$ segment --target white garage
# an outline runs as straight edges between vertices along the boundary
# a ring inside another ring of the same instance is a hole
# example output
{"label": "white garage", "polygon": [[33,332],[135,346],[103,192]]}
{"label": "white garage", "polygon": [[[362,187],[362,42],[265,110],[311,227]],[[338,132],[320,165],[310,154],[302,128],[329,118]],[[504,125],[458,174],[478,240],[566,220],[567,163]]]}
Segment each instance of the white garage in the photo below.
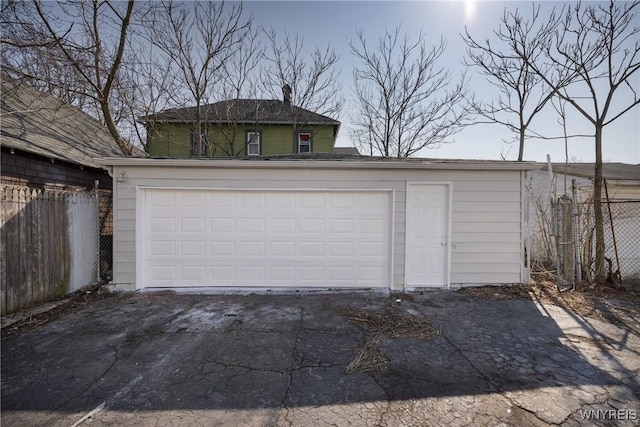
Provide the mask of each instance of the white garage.
{"label": "white garage", "polygon": [[242,290],[371,289],[408,290],[528,282],[527,252],[526,171],[538,167],[534,164],[518,162],[405,159],[385,159],[366,157],[320,159],[307,156],[295,159],[180,159],[112,158],[103,160],[114,178],[114,266],[113,285],[124,290],[171,288]]}
{"label": "white garage", "polygon": [[143,287],[195,287],[199,286],[232,287],[388,287],[391,228],[391,191],[312,190],[308,191],[264,190],[155,189],[140,189],[142,199],[142,247],[139,252],[144,270],[141,278]]}

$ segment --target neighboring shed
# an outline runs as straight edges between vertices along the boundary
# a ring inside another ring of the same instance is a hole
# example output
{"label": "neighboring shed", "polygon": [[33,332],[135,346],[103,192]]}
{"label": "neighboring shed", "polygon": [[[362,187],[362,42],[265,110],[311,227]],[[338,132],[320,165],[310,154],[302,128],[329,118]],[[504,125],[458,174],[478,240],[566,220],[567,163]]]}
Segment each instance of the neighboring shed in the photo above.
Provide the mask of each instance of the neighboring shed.
{"label": "neighboring shed", "polygon": [[98,179],[100,188],[111,189],[111,180],[104,169],[96,162],[96,158],[121,155],[120,151],[105,127],[83,112],[35,89],[3,76],[1,95],[1,177],[3,184],[22,185],[32,188],[58,190],[93,189],[95,181]]}
{"label": "neighboring shed", "polygon": [[[550,202],[552,198],[566,195],[575,201],[576,229],[575,234],[578,253],[582,255],[581,264],[587,266],[592,262],[593,226],[592,209],[594,163],[552,163],[552,175],[550,177],[547,164],[529,173],[531,240],[531,259],[543,264],[554,262],[554,252],[550,238],[554,230]],[[620,269],[623,277],[640,277],[640,189],[640,165],[617,163],[604,163],[603,168],[603,177],[605,185],[602,191],[606,251],[605,255],[612,264],[613,272],[617,269],[617,261],[620,260]],[[608,221],[610,211],[612,222]],[[618,254],[616,260],[616,245]]]}
{"label": "neighboring shed", "polygon": [[438,288],[528,282],[529,275],[525,238],[526,221],[525,172],[539,166],[523,162],[398,159],[341,155],[310,155],[253,159],[103,159],[114,177],[115,239],[114,283],[119,289],[166,288],[216,288],[236,290],[369,288],[403,290],[433,287]]}

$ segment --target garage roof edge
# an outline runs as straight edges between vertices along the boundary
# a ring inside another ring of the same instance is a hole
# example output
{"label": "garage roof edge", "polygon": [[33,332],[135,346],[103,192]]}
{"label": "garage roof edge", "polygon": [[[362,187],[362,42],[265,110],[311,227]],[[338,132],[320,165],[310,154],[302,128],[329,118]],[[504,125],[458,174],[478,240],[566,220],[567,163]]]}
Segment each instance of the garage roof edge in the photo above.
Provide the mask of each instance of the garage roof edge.
{"label": "garage roof edge", "polygon": [[311,159],[297,160],[265,160],[219,159],[175,159],[110,157],[99,159],[99,163],[106,166],[178,167],[215,168],[235,168],[239,169],[246,168],[274,168],[293,169],[304,168],[333,169],[413,169],[468,170],[535,170],[540,168],[540,163],[530,162],[471,160],[458,160],[418,159],[414,158],[403,160],[386,160],[382,161],[370,160],[315,160]]}

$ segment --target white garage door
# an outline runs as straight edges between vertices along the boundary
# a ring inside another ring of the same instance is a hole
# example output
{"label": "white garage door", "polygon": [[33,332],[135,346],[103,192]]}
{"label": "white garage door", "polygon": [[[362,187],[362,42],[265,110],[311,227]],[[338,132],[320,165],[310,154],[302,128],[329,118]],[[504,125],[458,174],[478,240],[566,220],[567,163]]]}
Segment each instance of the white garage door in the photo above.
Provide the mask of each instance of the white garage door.
{"label": "white garage door", "polygon": [[389,287],[391,218],[390,211],[391,193],[386,191],[278,191],[145,189],[142,193],[143,250],[142,254],[143,270],[142,287],[298,287],[354,287]]}

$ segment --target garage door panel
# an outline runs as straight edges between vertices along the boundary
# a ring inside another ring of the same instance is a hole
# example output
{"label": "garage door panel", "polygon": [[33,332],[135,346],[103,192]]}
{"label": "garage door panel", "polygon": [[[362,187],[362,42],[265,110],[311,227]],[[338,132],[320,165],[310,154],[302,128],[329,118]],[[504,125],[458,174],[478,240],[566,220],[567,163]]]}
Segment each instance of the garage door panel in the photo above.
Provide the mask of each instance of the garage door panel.
{"label": "garage door panel", "polygon": [[153,245],[150,249],[150,256],[165,256],[172,257],[176,255],[176,251],[175,249],[176,245],[176,241],[169,241],[155,240]]}
{"label": "garage door panel", "polygon": [[242,209],[259,208],[266,208],[266,199],[265,201],[266,194],[255,192],[248,192],[246,193],[240,193],[240,206]]}
{"label": "garage door panel", "polygon": [[172,281],[176,280],[177,276],[176,271],[176,267],[171,266],[154,265],[150,267],[148,272],[151,280],[160,282],[161,281]]}
{"label": "garage door panel", "polygon": [[153,217],[149,222],[149,231],[155,233],[174,233],[176,229],[175,224],[175,218],[171,218]]}
{"label": "garage door panel", "polygon": [[241,233],[265,233],[265,222],[264,218],[257,218],[240,218],[240,225],[239,229]]}
{"label": "garage door panel", "polygon": [[208,201],[206,195],[201,193],[191,192],[184,192],[179,194],[180,198],[180,206],[185,207],[195,207],[206,208]]}
{"label": "garage door panel", "polygon": [[351,194],[338,193],[334,193],[329,196],[330,200],[329,205],[332,208],[338,208],[342,209],[347,208],[355,208],[356,202]]}
{"label": "garage door panel", "polygon": [[299,221],[299,233],[325,233],[325,218],[316,218],[312,219],[308,218],[301,218]]}
{"label": "garage door panel", "polygon": [[296,246],[294,242],[288,241],[270,241],[270,250],[269,254],[274,257],[286,257],[290,259],[294,258],[295,252],[295,248]]}
{"label": "garage door panel", "polygon": [[270,225],[269,229],[271,233],[279,233],[277,234],[286,233],[294,233],[296,226],[294,218],[270,218]]}
{"label": "garage door panel", "polygon": [[301,207],[305,208],[309,208],[320,209],[324,208],[326,202],[325,199],[325,193],[321,192],[311,192],[307,193],[300,193],[301,203]]}
{"label": "garage door panel", "polygon": [[380,258],[385,256],[386,249],[382,243],[375,241],[370,242],[360,242],[359,247],[359,255],[363,257],[373,257]]}
{"label": "garage door panel", "polygon": [[209,230],[214,233],[226,233],[231,234],[235,233],[235,229],[236,219],[232,217],[217,217],[214,219],[209,219]]}
{"label": "garage door panel", "polygon": [[207,279],[207,271],[206,267],[202,266],[183,266],[181,269],[180,276],[182,280],[193,281],[201,282]]}
{"label": "garage door panel", "polygon": [[180,225],[179,232],[188,233],[204,233],[206,230],[205,224],[206,222],[204,217],[198,217],[188,216],[186,217],[180,218]]}
{"label": "garage door panel", "polygon": [[[280,191],[146,190],[144,221],[144,287],[214,286],[237,287],[388,287],[390,263],[390,193],[386,191],[361,192],[351,191]],[[151,209],[150,201],[164,209]]]}
{"label": "garage door panel", "polygon": [[148,208],[160,208],[173,207],[177,206],[176,199],[178,193],[172,192],[152,192],[148,197],[146,201]]}
{"label": "garage door panel", "polygon": [[[266,254],[265,251],[265,241],[243,241],[239,242],[239,246],[240,250],[238,255],[241,257],[256,257],[264,258]],[[263,261],[261,260],[254,260],[257,261]]]}
{"label": "garage door panel", "polygon": [[385,227],[386,219],[381,217],[377,217],[375,218],[363,218],[359,220],[359,231],[362,233],[369,233],[378,234],[380,229]]}
{"label": "garage door panel", "polygon": [[206,242],[203,240],[182,240],[180,243],[180,249],[179,256],[198,256],[202,257],[206,256]]}
{"label": "garage door panel", "polygon": [[290,209],[294,207],[296,202],[296,195],[289,193],[280,192],[272,194],[270,199],[271,203],[270,207],[273,209],[277,209],[281,208]]}
{"label": "garage door panel", "polygon": [[271,268],[271,279],[274,281],[281,282],[285,281],[290,282],[294,282],[296,277],[296,271],[295,267],[291,266],[278,266]]}
{"label": "garage door panel", "polygon": [[214,257],[236,256],[235,249],[235,241],[210,241],[209,243],[210,251],[210,255]]}
{"label": "garage door panel", "polygon": [[230,284],[233,282],[236,276],[235,267],[227,265],[216,265],[210,267],[211,275],[209,279],[213,283],[226,284],[224,283]]}
{"label": "garage door panel", "polygon": [[354,231],[355,227],[355,220],[353,219],[332,218],[328,220],[329,224],[329,230],[333,233],[350,233]]}
{"label": "garage door panel", "polygon": [[330,243],[329,252],[329,256],[334,257],[351,257],[355,256],[355,246],[354,242],[350,241],[344,241],[342,242],[338,241],[334,241]]}

